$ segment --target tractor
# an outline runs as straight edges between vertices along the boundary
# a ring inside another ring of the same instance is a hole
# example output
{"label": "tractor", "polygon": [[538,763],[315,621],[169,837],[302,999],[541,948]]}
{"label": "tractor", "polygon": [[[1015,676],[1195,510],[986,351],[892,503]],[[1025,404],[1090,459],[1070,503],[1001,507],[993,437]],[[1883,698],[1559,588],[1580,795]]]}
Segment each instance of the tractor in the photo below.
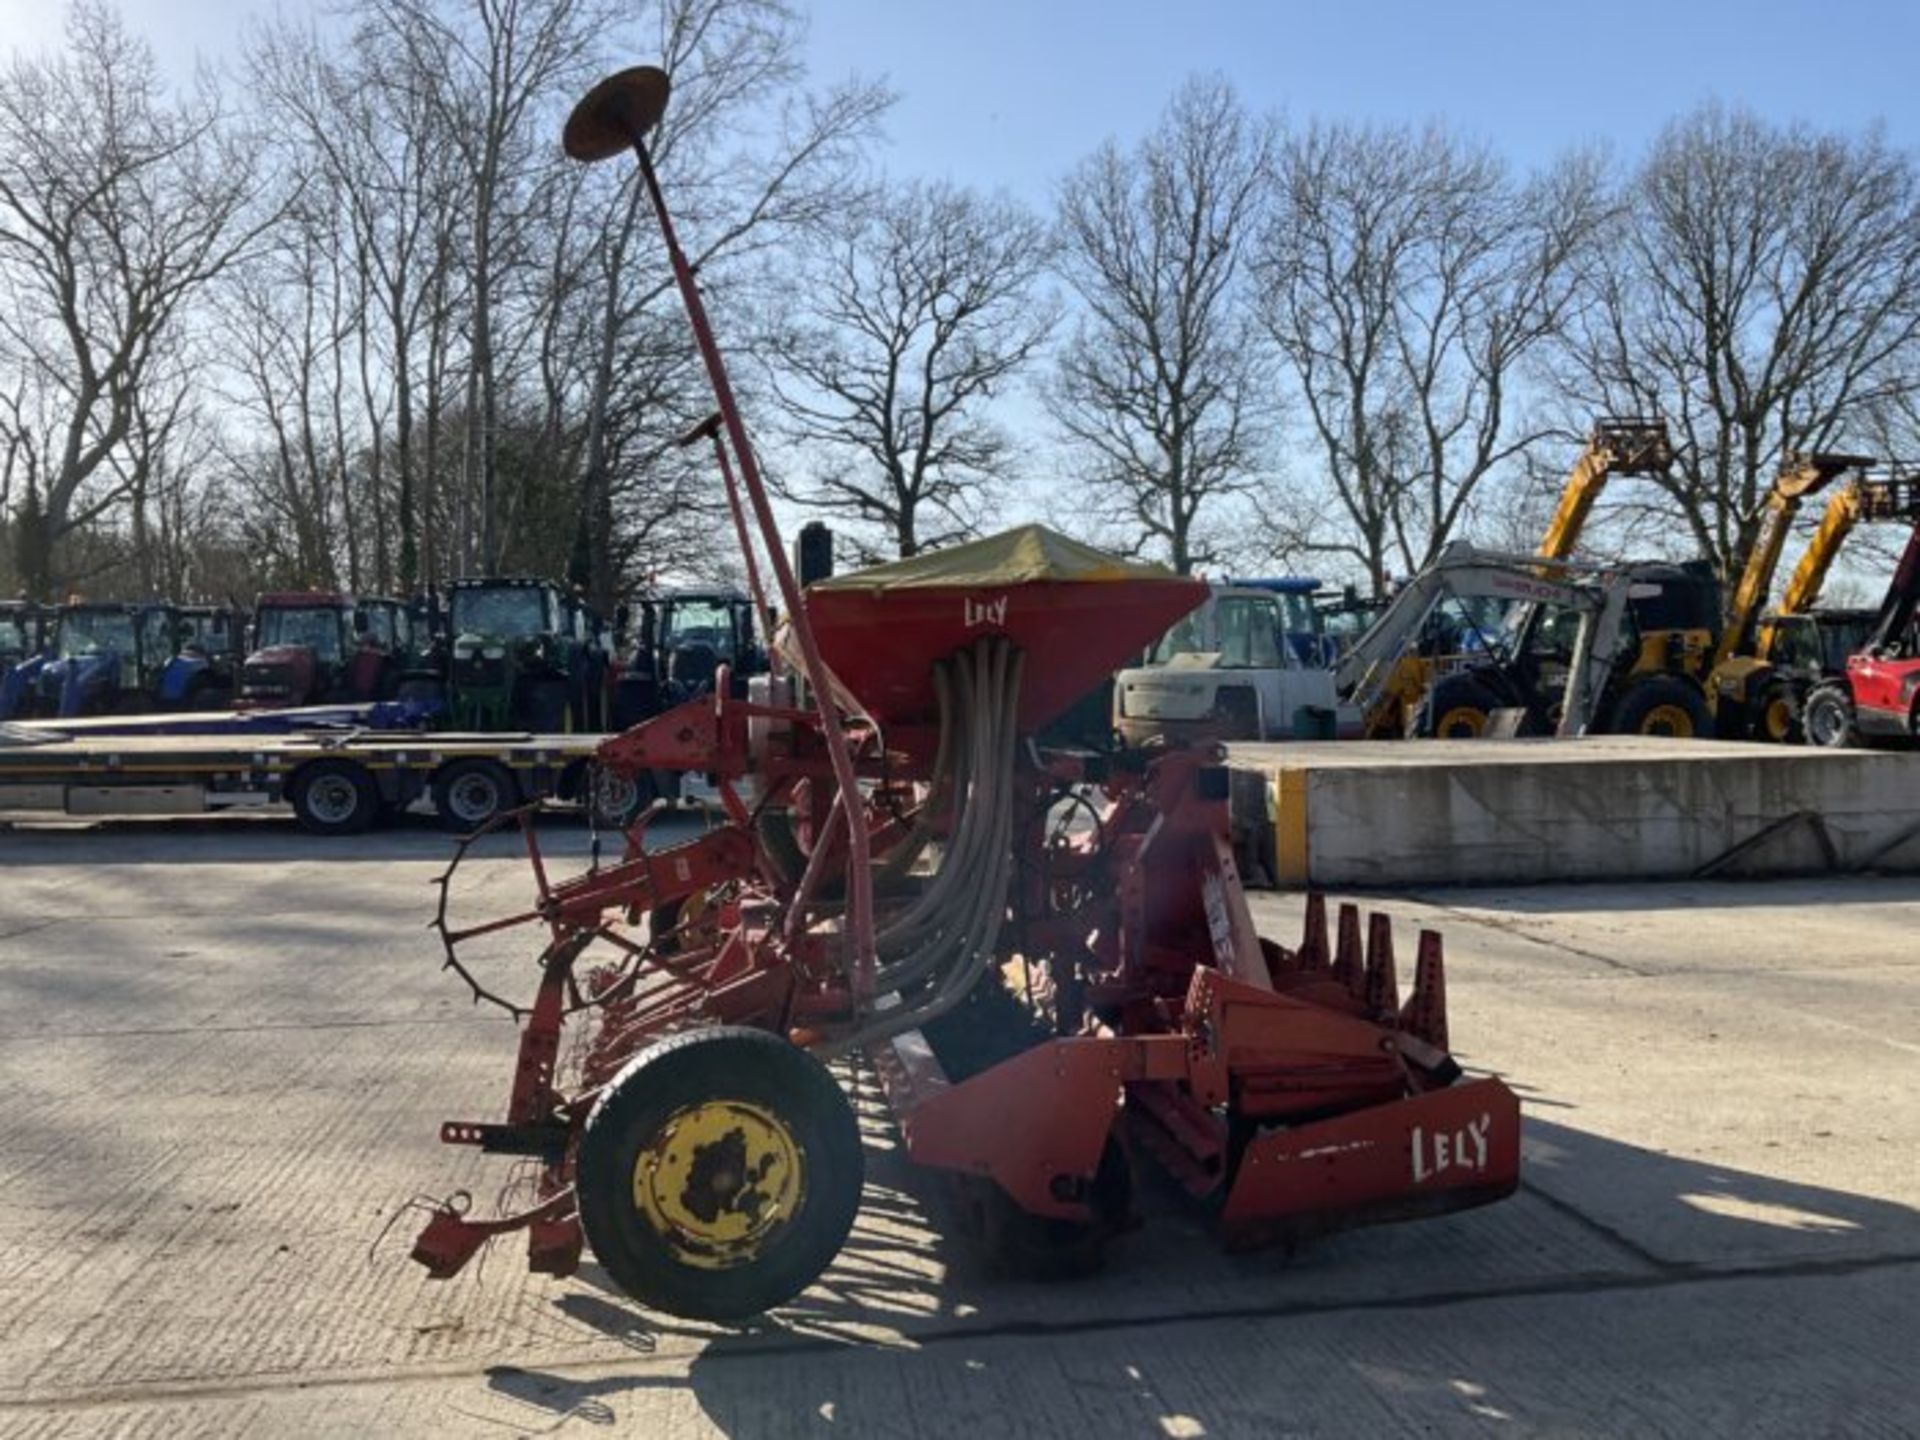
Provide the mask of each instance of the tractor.
{"label": "tractor", "polygon": [[27,600],[0,602],[0,721],[27,712],[26,700],[35,694],[36,676],[48,657],[55,627],[55,611]]}
{"label": "tractor", "polygon": [[162,710],[215,711],[228,709],[234,701],[244,645],[246,616],[239,608],[208,605],[190,605],[178,607],[177,652],[160,673],[155,701]]}
{"label": "tractor", "polygon": [[746,593],[731,587],[706,588],[690,587],[653,592],[640,598],[629,654],[615,684],[613,728],[623,730],[676,704],[710,692],[722,668],[730,675],[736,698],[744,698],[749,677],[766,672],[768,661],[763,641],[756,635],[754,609]]}
{"label": "tractor", "polygon": [[522,727],[537,733],[561,733],[585,727],[593,710],[596,678],[604,673],[595,656],[597,625],[592,613],[552,582],[529,578],[469,578],[454,581],[449,588],[447,607],[448,654],[447,677],[448,707],[456,728],[488,732]]}
{"label": "tractor", "polygon": [[[1206,1210],[1225,1244],[1293,1243],[1332,1229],[1453,1212],[1509,1196],[1519,1184],[1520,1114],[1516,1094],[1495,1076],[1467,1076],[1450,1053],[1440,937],[1421,935],[1410,995],[1397,985],[1391,921],[1310,898],[1296,944],[1259,935],[1230,850],[1225,752],[1213,741],[1093,755],[1038,744],[1047,722],[1206,597],[1204,583],[1111,556],[1035,526],[798,589],[692,270],[678,241],[644,141],[667,103],[666,73],[643,67],[603,80],[568,119],[564,148],[582,161],[633,150],[724,425],[725,487],[758,611],[780,599],[792,643],[740,700],[723,667],[712,689],[600,744],[597,763],[625,778],[658,768],[707,771],[721,795],[724,821],[696,838],[663,846],[635,819],[619,860],[559,876],[523,816],[533,898],[518,914],[469,922],[460,850],[439,887],[440,959],[474,996],[512,1014],[520,1032],[505,1116],[444,1123],[442,1142],[520,1161],[526,1183],[503,1190],[500,1214],[478,1211],[464,1191],[430,1207],[411,1254],[434,1279],[453,1277],[493,1238],[524,1233],[530,1269],[571,1275],[590,1245],[601,1275],[640,1302],[681,1316],[736,1322],[788,1301],[824,1272],[849,1234],[863,1197],[864,1137],[834,1066],[864,1068],[884,1089],[906,1159],[951,1183],[955,1216],[1008,1264],[1056,1273],[1094,1267],[1109,1237],[1131,1227],[1134,1167],[1151,1162]],[[499,955],[517,929],[539,953],[534,968]]]}
{"label": "tractor", "polygon": [[252,648],[242,668],[239,702],[242,709],[276,709],[320,704],[374,701],[392,697],[398,681],[394,653],[371,637],[368,615],[351,596],[336,591],[270,592],[259,596],[253,621]]}
{"label": "tractor", "polygon": [[75,602],[59,609],[51,657],[39,668],[29,704],[31,713],[50,718],[139,713],[152,709],[163,672],[175,655],[180,623],[176,608],[164,603],[138,604]]}

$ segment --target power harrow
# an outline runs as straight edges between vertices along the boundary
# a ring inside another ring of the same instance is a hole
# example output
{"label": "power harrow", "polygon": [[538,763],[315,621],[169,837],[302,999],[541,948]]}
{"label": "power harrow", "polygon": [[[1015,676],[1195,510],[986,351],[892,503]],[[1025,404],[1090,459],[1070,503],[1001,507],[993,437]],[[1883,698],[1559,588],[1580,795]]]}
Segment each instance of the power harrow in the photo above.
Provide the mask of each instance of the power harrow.
{"label": "power harrow", "polygon": [[[460,924],[448,872],[437,922],[449,967],[521,1023],[505,1119],[443,1125],[443,1141],[521,1158],[530,1171],[520,1200],[483,1219],[459,1195],[434,1207],[412,1253],[436,1277],[452,1276],[493,1237],[524,1230],[534,1271],[571,1274],[588,1245],[607,1274],[640,1302],[687,1317],[742,1319],[791,1299],[829,1265],[854,1224],[865,1174],[860,1128],[830,1062],[863,1054],[882,1083],[911,1161],[954,1176],[1009,1258],[1084,1263],[1129,1219],[1132,1168],[1151,1161],[1212,1210],[1223,1240],[1236,1247],[1464,1208],[1511,1194],[1518,1178],[1519,1106],[1499,1079],[1465,1077],[1449,1054],[1441,940],[1420,934],[1410,994],[1401,997],[1390,922],[1309,897],[1303,935],[1290,947],[1257,934],[1230,847],[1225,757],[1216,745],[1094,752],[1046,749],[1032,738],[1105,675],[1205,597],[1203,583],[1110,557],[1037,527],[797,589],[692,274],[676,239],[644,140],[667,103],[666,75],[644,67],[603,80],[568,120],[566,149],[580,160],[635,153],[719,407],[712,439],[755,601],[767,609],[763,560],[788,617],[782,661],[737,699],[727,684],[605,741],[598,762],[615,781],[658,768],[708,773],[725,822],[678,845],[650,842],[646,815],[628,830],[620,860],[554,880],[524,819],[536,895],[518,914]],[[468,948],[521,926],[542,933],[531,1002],[498,994]]]}

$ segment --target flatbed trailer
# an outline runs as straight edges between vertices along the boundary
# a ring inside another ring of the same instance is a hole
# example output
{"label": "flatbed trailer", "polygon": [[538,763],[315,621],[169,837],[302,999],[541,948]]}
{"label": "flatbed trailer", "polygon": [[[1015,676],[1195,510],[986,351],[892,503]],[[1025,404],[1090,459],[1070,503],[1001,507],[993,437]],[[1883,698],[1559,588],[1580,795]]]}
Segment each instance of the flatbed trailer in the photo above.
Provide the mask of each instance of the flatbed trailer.
{"label": "flatbed trailer", "polygon": [[320,835],[356,834],[425,797],[448,829],[470,832],[505,809],[550,799],[594,806],[597,818],[612,826],[623,823],[636,800],[592,763],[601,735],[508,733],[482,734],[326,730],[287,734],[92,734],[43,726],[0,725],[0,816],[49,811],[78,816],[185,815],[286,803],[303,828]]}

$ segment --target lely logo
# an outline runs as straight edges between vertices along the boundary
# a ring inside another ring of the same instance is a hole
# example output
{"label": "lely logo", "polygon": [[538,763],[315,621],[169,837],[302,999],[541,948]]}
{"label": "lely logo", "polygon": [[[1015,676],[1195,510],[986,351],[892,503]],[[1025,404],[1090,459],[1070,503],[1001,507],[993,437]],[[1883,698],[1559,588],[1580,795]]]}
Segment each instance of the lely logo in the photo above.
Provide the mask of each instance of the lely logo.
{"label": "lely logo", "polygon": [[1483,1172],[1487,1168],[1491,1115],[1484,1112],[1460,1129],[1429,1131],[1420,1126],[1413,1127],[1411,1134],[1412,1179],[1417,1184],[1451,1171]]}
{"label": "lely logo", "polygon": [[964,622],[969,629],[980,626],[1004,627],[1009,601],[1005,594],[990,600],[979,600],[969,597],[963,598],[963,610]]}

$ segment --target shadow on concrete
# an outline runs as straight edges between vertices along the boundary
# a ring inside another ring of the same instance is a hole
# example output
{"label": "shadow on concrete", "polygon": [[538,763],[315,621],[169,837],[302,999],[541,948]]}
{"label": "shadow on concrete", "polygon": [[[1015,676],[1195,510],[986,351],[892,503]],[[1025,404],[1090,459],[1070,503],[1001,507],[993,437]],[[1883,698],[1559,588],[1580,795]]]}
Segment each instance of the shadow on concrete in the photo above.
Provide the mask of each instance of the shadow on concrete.
{"label": "shadow on concrete", "polygon": [[[110,843],[115,864],[245,864],[317,860],[444,860],[452,853],[454,838],[429,815],[408,813],[359,835],[328,838],[302,831],[288,813],[249,813],[207,816],[48,822],[44,824],[0,823],[0,865],[16,862],[39,865],[84,864],[98,856],[102,843]],[[543,845],[556,855],[587,857],[594,834],[580,814],[562,810],[542,814],[538,827]],[[476,859],[511,857],[524,854],[516,830],[484,837],[469,853]],[[655,826],[652,832],[660,842],[675,843],[698,834],[705,820],[691,812]],[[622,843],[620,831],[599,831],[603,858],[617,858]]]}
{"label": "shadow on concrete", "polygon": [[[626,1397],[686,1386],[704,1419],[728,1437],[987,1436],[1092,1432],[1193,1437],[1347,1434],[1363,1415],[1369,1431],[1474,1432],[1499,1421],[1516,1434],[1710,1431],[1791,1435],[1828,1432],[1854,1397],[1887,1433],[1905,1433],[1894,1411],[1920,1422],[1920,1397],[1902,1383],[1905,1327],[1850,1346],[1810,1350],[1805,1335],[1879,1304],[1905,1307],[1920,1258],[1920,1212],[1898,1203],[1656,1153],[1533,1118],[1525,1193],[1541,1204],[1531,1243],[1565,1250],[1561,1262],[1473,1275],[1459,1253],[1471,1216],[1424,1230],[1430,1239],[1384,1273],[1368,1256],[1387,1232],[1359,1232],[1333,1241],[1350,1282],[1331,1285],[1318,1265],[1294,1273],[1254,1257],[1226,1257],[1205,1284],[1169,1285],[1151,1226],[1103,1277],[1056,1287],[978,1280],[953,1247],[924,1229],[926,1177],[885,1156],[858,1228],[827,1279],[776,1315],[737,1330],[710,1331],[684,1382],[656,1372],[586,1377],[513,1368],[490,1372],[490,1390],[551,1424],[573,1419],[616,1428],[639,1413]],[[647,1355],[660,1334],[687,1332],[606,1291],[562,1302],[569,1315]],[[1612,1255],[1603,1266],[1572,1257],[1572,1230]],[[1591,1375],[1541,1347],[1562,1330]],[[1727,1400],[1727,1376],[1788,1364],[1768,1387],[1764,1369]],[[900,1226],[915,1226],[929,1247],[904,1255]],[[1137,1303],[1147,1286],[1165,1291],[1157,1306]]]}
{"label": "shadow on concrete", "polygon": [[1539,885],[1492,888],[1470,887],[1425,887],[1384,892],[1446,908],[1559,916],[1580,913],[1639,912],[1702,908],[1805,908],[1848,903],[1851,899],[1874,904],[1920,903],[1920,875],[1860,874],[1775,878],[1650,881],[1635,883],[1612,880],[1548,882]]}

